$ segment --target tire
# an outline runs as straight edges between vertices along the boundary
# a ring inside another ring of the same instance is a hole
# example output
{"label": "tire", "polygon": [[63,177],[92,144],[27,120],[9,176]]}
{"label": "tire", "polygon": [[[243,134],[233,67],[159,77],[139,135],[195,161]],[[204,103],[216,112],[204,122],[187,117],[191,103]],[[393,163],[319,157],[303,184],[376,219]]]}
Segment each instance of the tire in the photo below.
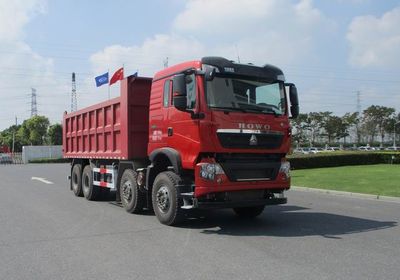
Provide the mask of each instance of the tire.
{"label": "tire", "polygon": [[119,190],[121,202],[126,211],[130,213],[140,213],[143,209],[145,205],[146,201],[146,193],[140,191],[136,181],[137,177],[137,173],[131,169],[126,169],[123,173],[120,183],[120,188]]}
{"label": "tire", "polygon": [[153,186],[152,191],[152,201],[153,209],[158,219],[162,224],[169,225],[175,225],[179,223],[183,218],[183,211],[180,207],[182,203],[178,197],[178,193],[175,186],[178,185],[181,180],[180,176],[171,171],[167,171],[161,173],[156,176]]}
{"label": "tire", "polygon": [[76,196],[81,197],[83,196],[82,185],[82,168],[81,164],[76,164],[72,167],[71,172],[71,179],[70,183],[71,185],[71,189],[75,195]]}
{"label": "tire", "polygon": [[90,165],[86,165],[83,170],[82,177],[82,189],[84,197],[88,200],[92,201],[97,199],[100,193],[100,188],[97,186],[93,186],[92,170]]}
{"label": "tire", "polygon": [[233,210],[239,217],[246,218],[254,218],[260,215],[264,210],[265,206],[257,206],[253,207],[243,207],[233,208]]}

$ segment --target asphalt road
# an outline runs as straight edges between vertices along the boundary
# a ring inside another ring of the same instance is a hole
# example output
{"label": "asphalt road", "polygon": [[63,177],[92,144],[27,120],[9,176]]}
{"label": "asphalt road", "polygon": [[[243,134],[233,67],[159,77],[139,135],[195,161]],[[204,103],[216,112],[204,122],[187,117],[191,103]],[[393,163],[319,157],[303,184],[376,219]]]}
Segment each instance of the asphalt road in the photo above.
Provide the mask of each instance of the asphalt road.
{"label": "asphalt road", "polygon": [[[70,167],[66,164],[30,165],[0,166],[0,279],[180,279],[389,279],[400,279],[400,230],[399,226],[400,204],[396,203],[308,192],[292,191],[288,193],[289,203],[284,206],[268,207],[262,216],[252,221],[244,221],[235,217],[230,210],[197,213],[180,227],[170,227],[161,225],[153,214],[136,215],[127,213],[120,207],[109,201],[91,202],[75,197],[69,189],[67,177]],[[39,176],[55,184],[49,184],[30,178]]]}

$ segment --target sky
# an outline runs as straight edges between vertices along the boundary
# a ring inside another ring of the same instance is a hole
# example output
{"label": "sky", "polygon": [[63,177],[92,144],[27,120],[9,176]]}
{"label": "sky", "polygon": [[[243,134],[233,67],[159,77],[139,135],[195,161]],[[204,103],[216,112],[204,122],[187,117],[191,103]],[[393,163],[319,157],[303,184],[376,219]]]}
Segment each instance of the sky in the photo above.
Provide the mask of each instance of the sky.
{"label": "sky", "polygon": [[[273,64],[283,69],[287,81],[295,83],[298,88],[301,112],[320,111],[330,111],[339,116],[357,110],[357,97],[359,93],[361,110],[373,105],[393,107],[400,113],[400,0],[329,0],[168,0],[127,1],[27,0],[0,0],[0,131],[31,116],[31,88],[36,89],[38,114],[47,116],[52,123],[61,123],[63,111],[70,111],[71,93],[71,73],[76,72],[77,103],[79,109],[108,99],[108,86],[96,88],[94,77],[108,71],[112,73],[123,66],[127,76],[139,71],[139,76],[151,77],[159,70],[163,69],[165,61],[170,65],[207,56],[222,56],[232,60],[258,65]],[[119,82],[110,87],[111,98],[119,95]]]}

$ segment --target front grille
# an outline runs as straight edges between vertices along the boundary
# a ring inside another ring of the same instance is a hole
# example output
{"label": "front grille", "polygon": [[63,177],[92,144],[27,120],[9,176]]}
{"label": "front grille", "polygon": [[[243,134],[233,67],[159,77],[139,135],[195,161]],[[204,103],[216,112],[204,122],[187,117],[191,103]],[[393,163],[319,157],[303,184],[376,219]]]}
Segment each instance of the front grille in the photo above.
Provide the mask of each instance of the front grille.
{"label": "front grille", "polygon": [[226,154],[219,154],[216,158],[217,162],[221,165],[230,181],[262,181],[275,180],[280,168],[282,155],[278,154],[268,155],[260,155],[252,154],[254,155]]}
{"label": "front grille", "polygon": [[269,180],[273,177],[274,169],[275,168],[269,168],[263,167],[265,168],[253,169],[243,169],[239,168],[235,169],[232,169],[231,176],[235,181],[244,181],[253,179],[264,180]]}
{"label": "front grille", "polygon": [[283,139],[283,134],[278,132],[258,133],[254,134],[250,133],[240,133],[222,132],[218,132],[217,135],[222,147],[227,148],[255,149],[275,149],[280,147],[282,143]]}

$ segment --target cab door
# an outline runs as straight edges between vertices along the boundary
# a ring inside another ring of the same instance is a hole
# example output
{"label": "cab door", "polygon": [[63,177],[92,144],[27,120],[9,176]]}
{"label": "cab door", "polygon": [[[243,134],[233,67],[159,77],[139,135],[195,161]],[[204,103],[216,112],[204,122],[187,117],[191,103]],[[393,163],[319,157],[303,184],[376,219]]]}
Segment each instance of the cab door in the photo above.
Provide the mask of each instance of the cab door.
{"label": "cab door", "polygon": [[150,102],[150,126],[149,141],[150,151],[168,146],[168,132],[169,112],[171,104],[172,80],[168,78],[167,79],[160,81],[158,85],[154,87],[152,94],[154,95]]}
{"label": "cab door", "polygon": [[[183,168],[188,169],[194,168],[194,163],[198,155],[200,148],[199,125],[199,118],[192,118],[192,113],[185,111],[180,111],[173,106],[173,97],[171,96],[171,102],[168,113],[169,123],[167,128],[168,136],[168,146],[177,150],[181,156]],[[199,93],[197,76],[193,73],[186,76],[187,107],[187,111],[193,111],[194,114],[198,113],[199,103],[198,93]],[[170,89],[170,94],[172,91],[172,86]]]}

